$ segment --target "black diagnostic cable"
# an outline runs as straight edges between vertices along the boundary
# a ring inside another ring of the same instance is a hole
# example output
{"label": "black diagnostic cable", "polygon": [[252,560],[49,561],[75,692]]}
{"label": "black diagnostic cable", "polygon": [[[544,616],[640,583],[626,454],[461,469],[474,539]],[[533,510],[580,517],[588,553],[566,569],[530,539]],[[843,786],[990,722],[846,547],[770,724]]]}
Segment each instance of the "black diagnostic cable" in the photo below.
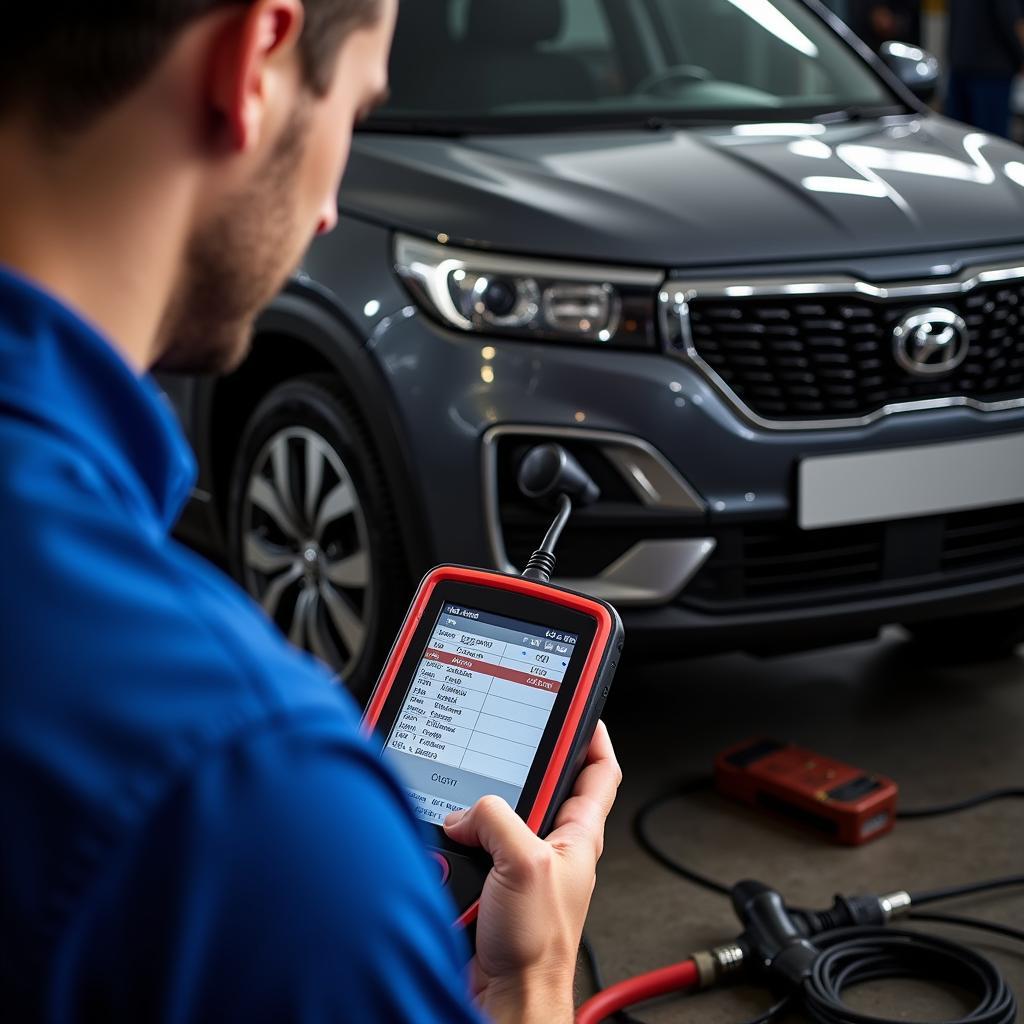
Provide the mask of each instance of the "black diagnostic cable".
{"label": "black diagnostic cable", "polygon": [[928,807],[899,810],[895,816],[899,819],[918,819],[942,816],[962,812],[992,802],[1007,799],[1024,798],[1024,788],[1010,787],[985,792],[956,802]]}
{"label": "black diagnostic cable", "polygon": [[958,915],[927,913],[912,913],[906,915],[907,919],[930,922],[988,931],[992,933],[1019,941],[1024,943],[1024,930],[994,922]]}
{"label": "black diagnostic cable", "polygon": [[[1024,885],[1024,874],[912,893],[900,892],[885,896],[837,897],[831,910],[809,911],[786,907],[780,895],[759,883],[743,882],[731,887],[680,863],[663,851],[650,835],[649,818],[668,801],[713,788],[710,776],[691,780],[642,804],[633,818],[633,833],[639,845],[657,862],[688,881],[717,894],[729,896],[746,929],[738,942],[748,960],[772,983],[787,982],[788,996],[751,1024],[770,1024],[794,1003],[803,1006],[817,1024],[898,1024],[853,1011],[841,998],[845,989],[868,981],[901,977],[953,983],[978,998],[976,1008],[962,1020],[946,1024],[1013,1024],[1017,1015],[1016,1000],[994,965],[982,955],[957,942],[927,934],[884,927],[894,913],[902,913],[911,921],[976,929],[1024,942],[1024,930],[958,915],[906,912],[912,907]],[[1024,789],[1005,787],[952,803],[898,812],[898,818],[917,819],[958,813],[993,801],[1024,796]]]}
{"label": "black diagnostic cable", "polygon": [[[983,955],[957,942],[934,935],[885,927],[892,913],[893,897],[838,897],[828,911],[795,911],[787,907],[779,893],[760,882],[744,881],[733,887],[732,904],[745,929],[738,941],[755,977],[786,988],[817,1024],[900,1024],[853,1010],[842,998],[846,989],[866,982],[896,978],[910,978],[951,984],[974,996],[977,1002],[970,1014],[949,1024],[1014,1024],[1017,1012],[1016,1000],[995,966]],[[1013,929],[965,918],[942,922],[1023,938]],[[927,920],[941,915],[920,915]]]}
{"label": "black diagnostic cable", "polygon": [[[713,778],[708,775],[691,779],[645,802],[635,813],[632,823],[632,830],[637,843],[655,860],[668,870],[705,889],[727,897],[732,888],[679,862],[661,849],[650,834],[649,818],[664,805],[682,797],[713,789]],[[1024,796],[1024,788],[1005,788],[990,791],[952,803],[896,812],[897,819],[920,819],[955,814],[993,801]],[[914,906],[919,906],[957,896],[970,895],[1024,884],[1024,875],[1015,875],[965,885],[912,894]]]}
{"label": "black diagnostic cable", "polygon": [[910,894],[915,907],[958,897],[999,890],[1005,888],[1024,885],[1024,875],[1012,875],[999,878],[964,885],[947,887]]}
{"label": "black diagnostic cable", "polygon": [[715,880],[680,863],[662,851],[651,837],[648,827],[648,820],[652,814],[664,804],[681,797],[711,789],[713,785],[712,776],[702,776],[684,783],[670,791],[645,802],[634,815],[632,822],[632,829],[635,840],[641,848],[668,870],[698,886],[727,897],[731,894],[731,887]]}
{"label": "black diagnostic cable", "polygon": [[[600,991],[606,988],[606,982],[596,953],[585,931],[581,937],[581,949],[584,955],[595,991]],[[623,1009],[616,1012],[611,1018],[620,1024],[644,1024],[627,1010]]]}
{"label": "black diagnostic cable", "polygon": [[792,996],[786,996],[774,1004],[760,1016],[750,1021],[745,1022],[745,1024],[770,1024],[781,1017],[791,1009],[793,1001]]}
{"label": "black diagnostic cable", "polygon": [[557,505],[556,515],[540,546],[531,556],[522,574],[524,578],[549,584],[556,564],[555,548],[575,505],[583,507],[596,501],[600,494],[598,487],[575,458],[561,446],[556,444],[546,444],[531,448],[520,464],[517,479],[520,491],[528,498],[552,501]]}
{"label": "black diagnostic cable", "polygon": [[946,939],[916,932],[858,926],[822,934],[815,942],[819,950],[800,989],[804,1007],[817,1024],[898,1024],[855,1011],[844,1002],[843,994],[846,989],[869,981],[905,977],[949,983],[975,995],[979,1002],[970,1014],[946,1024],[1012,1024],[1016,1019],[1016,1003],[1012,993],[999,973],[989,960],[965,946]]}

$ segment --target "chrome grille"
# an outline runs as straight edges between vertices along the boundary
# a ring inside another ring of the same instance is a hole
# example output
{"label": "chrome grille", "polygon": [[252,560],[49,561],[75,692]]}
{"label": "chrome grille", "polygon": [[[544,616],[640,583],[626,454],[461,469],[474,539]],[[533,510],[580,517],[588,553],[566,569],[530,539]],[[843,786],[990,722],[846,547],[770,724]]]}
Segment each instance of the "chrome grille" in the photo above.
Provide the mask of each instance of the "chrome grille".
{"label": "chrome grille", "polygon": [[[1024,268],[987,271],[962,281],[881,287],[836,278],[819,284],[768,282],[745,285],[667,285],[663,297],[670,346],[698,365],[741,410],[770,426],[835,425],[864,422],[893,411],[931,405],[964,404],[983,409],[1024,405]],[[950,373],[931,377],[914,376],[897,363],[893,330],[906,316],[927,307],[940,307],[958,314],[966,322],[969,342],[966,359]]]}

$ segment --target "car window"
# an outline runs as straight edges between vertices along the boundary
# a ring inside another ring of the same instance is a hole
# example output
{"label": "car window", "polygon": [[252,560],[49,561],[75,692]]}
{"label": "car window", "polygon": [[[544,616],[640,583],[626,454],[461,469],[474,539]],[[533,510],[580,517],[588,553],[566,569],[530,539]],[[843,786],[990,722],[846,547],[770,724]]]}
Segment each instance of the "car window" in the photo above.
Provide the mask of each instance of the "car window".
{"label": "car window", "polygon": [[369,123],[370,129],[426,130],[471,125],[473,130],[500,130],[503,124],[542,130],[592,122],[647,123],[652,119],[789,119],[853,107],[901,109],[900,101],[856,52],[800,0],[514,0],[402,0],[391,63],[392,99]]}
{"label": "car window", "polygon": [[[561,28],[554,37],[538,41],[533,47],[537,54],[564,55],[586,66],[588,74],[603,94],[621,92],[623,87],[618,53],[607,16],[603,0],[561,0]],[[448,26],[451,39],[457,43],[467,43],[470,9],[474,0],[450,0]]]}
{"label": "car window", "polygon": [[759,0],[648,0],[663,28],[671,59],[679,64],[690,63],[709,72],[709,80],[734,83],[771,96],[791,106],[822,97],[837,97],[856,102],[878,102],[878,88],[859,61],[846,59],[842,44],[829,31],[820,31],[818,21],[797,6]]}
{"label": "car window", "polygon": [[[601,0],[565,0],[562,25],[557,37],[539,43],[537,48],[550,52],[566,51],[571,52],[590,51],[609,48],[612,42],[608,24]],[[472,0],[451,0],[449,15],[449,28],[454,39],[465,40],[469,11]]]}

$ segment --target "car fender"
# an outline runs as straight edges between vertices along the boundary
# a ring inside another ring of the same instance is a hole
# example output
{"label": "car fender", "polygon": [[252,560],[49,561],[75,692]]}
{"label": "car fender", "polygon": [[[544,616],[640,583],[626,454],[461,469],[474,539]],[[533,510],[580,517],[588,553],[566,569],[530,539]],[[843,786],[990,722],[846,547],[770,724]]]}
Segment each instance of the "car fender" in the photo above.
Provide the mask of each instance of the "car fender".
{"label": "car fender", "polygon": [[[226,483],[224,467],[218,465],[218,445],[214,437],[224,416],[232,417],[239,437],[248,415],[230,409],[233,384],[252,359],[267,360],[267,345],[280,346],[282,367],[287,370],[289,342],[303,346],[294,373],[283,374],[276,382],[308,372],[335,371],[346,386],[356,413],[373,439],[389,491],[398,510],[423,507],[408,459],[404,430],[382,372],[357,331],[330,292],[303,276],[296,276],[263,311],[255,322],[253,351],[236,373],[224,378],[204,378],[198,382],[194,398],[193,440],[200,466],[200,487],[215,496],[222,511]],[[418,516],[398,515],[400,531],[411,571],[416,574],[432,565],[433,554],[429,537]]]}

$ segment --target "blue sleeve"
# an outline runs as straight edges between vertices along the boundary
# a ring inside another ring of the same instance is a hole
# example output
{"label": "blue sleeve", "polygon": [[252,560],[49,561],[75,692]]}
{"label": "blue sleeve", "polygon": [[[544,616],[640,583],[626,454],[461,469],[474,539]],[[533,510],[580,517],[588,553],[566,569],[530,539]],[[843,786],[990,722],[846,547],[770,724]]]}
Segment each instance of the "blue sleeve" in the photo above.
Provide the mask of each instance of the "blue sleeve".
{"label": "blue sleeve", "polygon": [[60,996],[68,1018],[173,1022],[334,1024],[338,1022],[397,1022],[479,1024],[464,971],[469,951],[451,926],[453,907],[439,884],[396,786],[362,745],[312,725],[265,730],[207,759],[168,798],[132,849],[105,871],[104,880],[65,948]]}

